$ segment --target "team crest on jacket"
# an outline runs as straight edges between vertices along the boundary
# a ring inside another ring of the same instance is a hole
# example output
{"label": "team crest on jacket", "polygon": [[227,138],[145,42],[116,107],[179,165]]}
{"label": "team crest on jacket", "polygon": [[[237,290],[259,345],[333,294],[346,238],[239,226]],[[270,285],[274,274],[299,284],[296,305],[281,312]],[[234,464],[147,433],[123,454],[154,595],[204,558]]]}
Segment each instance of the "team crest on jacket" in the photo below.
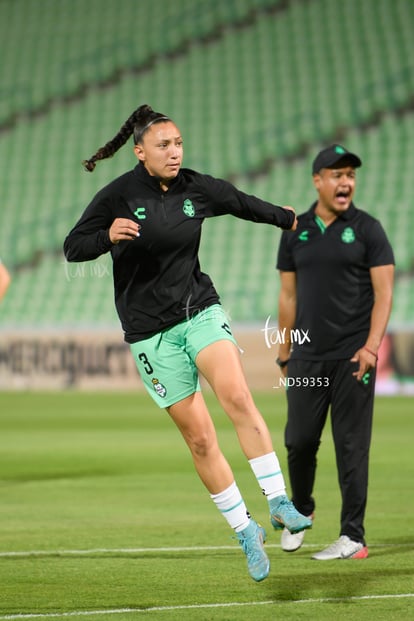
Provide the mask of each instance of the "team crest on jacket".
{"label": "team crest on jacket", "polygon": [[161,383],[159,381],[157,378],[153,378],[152,381],[155,392],[161,397],[163,398],[167,395],[167,390],[165,386]]}
{"label": "team crest on jacket", "polygon": [[355,234],[352,228],[350,227],[346,227],[343,231],[341,236],[341,240],[345,243],[350,244],[348,243],[353,243],[355,240]]}
{"label": "team crest on jacket", "polygon": [[195,209],[193,204],[191,200],[189,199],[185,199],[183,205],[183,213],[189,217],[194,217],[195,213]]}

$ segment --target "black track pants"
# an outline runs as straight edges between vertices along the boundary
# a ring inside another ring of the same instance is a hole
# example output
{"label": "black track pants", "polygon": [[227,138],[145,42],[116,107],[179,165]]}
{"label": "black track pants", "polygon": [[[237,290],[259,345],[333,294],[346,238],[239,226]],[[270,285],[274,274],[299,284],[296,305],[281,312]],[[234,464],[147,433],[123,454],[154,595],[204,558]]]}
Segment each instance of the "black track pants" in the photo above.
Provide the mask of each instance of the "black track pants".
{"label": "black track pants", "polygon": [[314,511],[315,503],[312,495],[317,463],[316,457],[327,416],[330,406],[332,431],[335,449],[338,477],[342,500],[340,535],[347,535],[353,540],[364,543],[364,520],[367,498],[369,450],[371,438],[375,380],[375,368],[359,382],[352,375],[358,365],[347,360],[318,362],[291,360],[288,365],[288,374],[287,385],[288,417],[285,433],[285,442],[288,453],[288,466],[293,501],[298,510],[308,516]]}

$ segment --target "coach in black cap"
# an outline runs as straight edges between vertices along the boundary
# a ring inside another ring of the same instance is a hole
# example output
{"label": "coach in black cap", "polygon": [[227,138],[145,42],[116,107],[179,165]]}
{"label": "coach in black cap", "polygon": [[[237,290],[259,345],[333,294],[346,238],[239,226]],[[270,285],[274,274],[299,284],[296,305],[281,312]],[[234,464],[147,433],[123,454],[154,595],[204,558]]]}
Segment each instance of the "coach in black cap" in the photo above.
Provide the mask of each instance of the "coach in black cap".
{"label": "coach in black cap", "polygon": [[[368,480],[368,457],[371,438],[376,365],[379,347],[386,329],[391,309],[394,266],[393,252],[380,222],[353,204],[357,169],[363,164],[359,157],[338,143],[319,151],[312,164],[313,182],[318,195],[317,200],[308,211],[299,216],[296,231],[282,234],[277,261],[281,282],[279,305],[279,329],[286,337],[279,350],[278,364],[286,375],[288,414],[285,436],[293,501],[299,512],[314,518],[315,502],[312,496],[316,471],[316,458],[322,432],[330,409],[342,503],[338,540],[312,557],[317,560],[344,558],[366,558],[368,554],[364,526]],[[293,552],[303,544],[304,532],[292,534],[285,529],[282,534],[282,549]]]}
{"label": "coach in black cap", "polygon": [[360,167],[362,163],[359,157],[353,153],[350,152],[342,146],[337,144],[334,144],[320,151],[313,161],[312,168],[312,173],[315,174],[319,173],[324,168],[335,168],[339,163],[344,164],[349,164],[351,167],[356,168]]}

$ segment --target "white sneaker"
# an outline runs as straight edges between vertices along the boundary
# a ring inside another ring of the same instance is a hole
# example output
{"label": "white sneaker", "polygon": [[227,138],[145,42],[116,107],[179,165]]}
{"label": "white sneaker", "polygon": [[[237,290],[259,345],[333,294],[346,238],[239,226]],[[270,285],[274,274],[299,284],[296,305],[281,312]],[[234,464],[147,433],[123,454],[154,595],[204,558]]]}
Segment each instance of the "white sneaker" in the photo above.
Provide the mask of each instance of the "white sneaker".
{"label": "white sneaker", "polygon": [[339,539],[323,550],[314,554],[311,559],[320,560],[347,559],[363,559],[368,557],[368,548],[362,543],[353,541],[348,536],[344,535],[339,537]]}
{"label": "white sneaker", "polygon": [[[293,534],[285,527],[282,532],[281,539],[281,548],[287,552],[291,552],[295,551],[301,547],[303,543],[305,535],[305,530]],[[311,516],[306,516],[313,521],[313,514],[309,515]]]}

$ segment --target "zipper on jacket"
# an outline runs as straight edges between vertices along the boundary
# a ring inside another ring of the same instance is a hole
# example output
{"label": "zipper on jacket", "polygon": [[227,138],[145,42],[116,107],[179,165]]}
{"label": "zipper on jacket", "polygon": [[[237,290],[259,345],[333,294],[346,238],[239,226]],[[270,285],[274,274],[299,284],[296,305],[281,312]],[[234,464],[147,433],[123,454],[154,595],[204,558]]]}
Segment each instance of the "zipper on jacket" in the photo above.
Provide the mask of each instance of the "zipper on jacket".
{"label": "zipper on jacket", "polygon": [[161,194],[161,201],[162,217],[165,222],[168,222],[168,219],[166,205],[166,199],[165,194],[163,191]]}

